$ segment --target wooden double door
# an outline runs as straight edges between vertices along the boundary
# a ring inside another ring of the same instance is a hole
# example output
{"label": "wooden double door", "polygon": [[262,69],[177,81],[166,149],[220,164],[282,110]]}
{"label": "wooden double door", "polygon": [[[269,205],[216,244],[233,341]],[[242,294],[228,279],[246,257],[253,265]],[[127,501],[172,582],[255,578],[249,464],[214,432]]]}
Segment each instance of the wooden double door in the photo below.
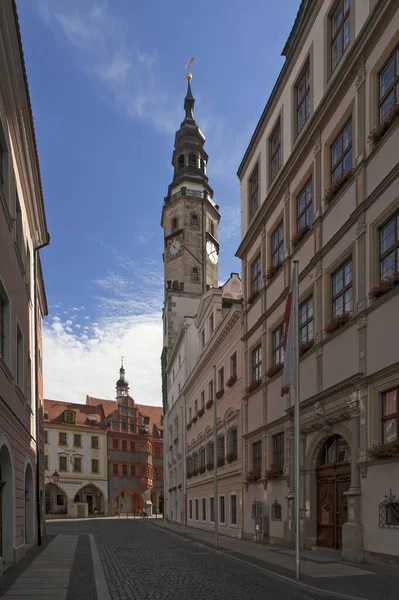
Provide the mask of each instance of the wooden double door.
{"label": "wooden double door", "polygon": [[349,448],[344,439],[337,436],[328,439],[321,451],[316,473],[317,479],[317,538],[319,546],[334,549],[342,549],[342,526],[347,522],[348,512],[348,505],[345,493],[350,488],[351,478],[349,456]]}

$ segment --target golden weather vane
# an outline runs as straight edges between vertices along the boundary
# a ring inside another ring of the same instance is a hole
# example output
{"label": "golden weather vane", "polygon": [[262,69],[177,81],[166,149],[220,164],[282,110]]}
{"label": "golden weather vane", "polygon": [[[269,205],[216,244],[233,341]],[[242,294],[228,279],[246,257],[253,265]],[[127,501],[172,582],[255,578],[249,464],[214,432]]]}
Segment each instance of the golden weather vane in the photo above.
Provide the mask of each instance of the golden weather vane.
{"label": "golden weather vane", "polygon": [[[185,68],[185,69],[189,69],[191,65],[194,61],[195,60],[195,56],[194,56],[189,59],[190,60],[186,63]],[[192,78],[192,74],[189,70],[186,75],[186,78],[189,80],[193,79]]]}

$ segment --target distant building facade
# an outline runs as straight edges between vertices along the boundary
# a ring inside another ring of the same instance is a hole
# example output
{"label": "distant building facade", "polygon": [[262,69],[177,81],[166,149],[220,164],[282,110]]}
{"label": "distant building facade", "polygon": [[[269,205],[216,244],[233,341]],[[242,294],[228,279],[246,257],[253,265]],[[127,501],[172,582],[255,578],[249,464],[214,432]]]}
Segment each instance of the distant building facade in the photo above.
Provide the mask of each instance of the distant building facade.
{"label": "distant building facade", "polygon": [[40,434],[42,426],[41,413],[41,379],[39,371],[41,363],[39,355],[41,321],[47,310],[38,250],[49,243],[35,133],[16,5],[15,0],[4,0],[0,6],[0,71],[2,75],[0,81],[0,350],[0,575],[4,566],[18,561],[30,548],[39,542],[42,534],[41,493],[43,489],[42,469],[40,464],[43,448]]}
{"label": "distant building facade", "polygon": [[240,165],[242,240],[237,255],[241,258],[245,309],[243,337],[244,347],[244,465],[245,483],[243,523],[244,535],[253,539],[256,510],[264,520],[265,540],[291,543],[295,527],[293,520],[293,408],[289,400],[280,397],[284,349],[283,317],[294,260],[299,261],[300,312],[301,460],[301,530],[304,545],[341,549],[344,559],[359,560],[376,556],[390,559],[399,555],[399,362],[399,341],[396,324],[399,307],[398,198],[399,97],[398,93],[399,7],[395,0],[318,0],[301,3],[296,21],[282,53],[287,58]]}
{"label": "distant building facade", "polygon": [[90,406],[83,404],[65,403],[46,399],[44,403],[45,479],[45,508],[47,518],[54,516],[73,518],[83,518],[93,515],[95,509],[102,515],[108,515],[108,482],[107,433],[104,414],[101,406]]}

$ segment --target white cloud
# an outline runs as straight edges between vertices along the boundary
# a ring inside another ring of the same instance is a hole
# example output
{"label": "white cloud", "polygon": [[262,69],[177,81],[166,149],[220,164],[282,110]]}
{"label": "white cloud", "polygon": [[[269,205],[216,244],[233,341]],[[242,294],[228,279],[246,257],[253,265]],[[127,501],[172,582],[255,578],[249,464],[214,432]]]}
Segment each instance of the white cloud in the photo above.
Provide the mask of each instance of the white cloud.
{"label": "white cloud", "polygon": [[[85,402],[86,394],[109,399],[115,398],[115,383],[118,377],[121,355],[125,356],[126,375],[130,382],[130,392],[138,403],[159,405],[161,401],[160,358],[162,347],[162,324],[161,317],[162,295],[162,265],[154,264],[150,261],[138,263],[113,251],[116,263],[115,270],[95,282],[97,307],[96,317],[80,316],[84,325],[74,323],[67,310],[64,319],[50,314],[43,329],[45,397],[72,402]],[[77,312],[73,315],[79,319]]]}

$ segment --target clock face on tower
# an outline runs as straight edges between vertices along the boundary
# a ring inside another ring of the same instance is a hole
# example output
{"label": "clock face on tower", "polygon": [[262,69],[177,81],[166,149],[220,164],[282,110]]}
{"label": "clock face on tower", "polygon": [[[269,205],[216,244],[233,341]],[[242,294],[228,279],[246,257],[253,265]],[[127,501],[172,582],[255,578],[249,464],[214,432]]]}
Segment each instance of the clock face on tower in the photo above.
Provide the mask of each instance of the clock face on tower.
{"label": "clock face on tower", "polygon": [[218,253],[217,249],[215,245],[212,241],[208,240],[206,243],[206,249],[207,255],[209,259],[213,264],[217,264],[218,260]]}
{"label": "clock face on tower", "polygon": [[168,261],[175,259],[183,253],[184,242],[184,238],[182,233],[170,238],[166,242],[166,257]]}

